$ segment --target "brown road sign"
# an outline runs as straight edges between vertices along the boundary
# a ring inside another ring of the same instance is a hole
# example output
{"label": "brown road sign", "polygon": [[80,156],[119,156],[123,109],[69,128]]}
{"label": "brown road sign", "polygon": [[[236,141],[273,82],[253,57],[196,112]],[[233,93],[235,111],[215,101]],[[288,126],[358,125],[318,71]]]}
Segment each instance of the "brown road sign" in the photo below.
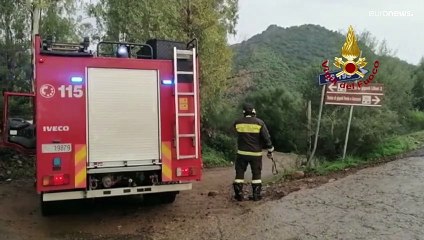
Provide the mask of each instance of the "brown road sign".
{"label": "brown road sign", "polygon": [[381,105],[383,97],[382,95],[366,94],[367,93],[357,94],[339,93],[327,92],[325,98],[325,104],[334,105],[347,105],[352,106],[350,105],[359,106],[365,106],[380,107],[383,105]]}
{"label": "brown road sign", "polygon": [[335,85],[333,84],[327,85],[325,100],[325,104],[335,105],[364,106],[381,107],[384,93],[383,92],[383,84],[367,84],[367,85],[355,83],[338,83]]}
{"label": "brown road sign", "polygon": [[360,82],[358,83],[337,83],[337,85],[331,84],[327,85],[327,89],[326,89],[328,93],[341,93],[358,94],[362,94],[364,93],[378,95],[384,95],[383,92],[383,84],[369,84],[365,85],[364,83]]}

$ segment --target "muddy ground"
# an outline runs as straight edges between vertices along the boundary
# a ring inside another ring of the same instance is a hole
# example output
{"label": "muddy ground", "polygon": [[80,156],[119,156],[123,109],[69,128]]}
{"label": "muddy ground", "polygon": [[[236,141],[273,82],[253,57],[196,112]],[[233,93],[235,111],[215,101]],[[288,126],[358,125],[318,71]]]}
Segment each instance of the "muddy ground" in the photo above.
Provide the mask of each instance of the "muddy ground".
{"label": "muddy ground", "polygon": [[[377,239],[424,239],[424,193],[423,188],[424,150],[419,150],[402,159],[362,170],[351,169],[326,176],[306,176],[302,179],[286,181],[264,189],[265,199],[259,202],[236,202],[231,199],[232,193],[231,183],[234,177],[234,171],[232,167],[205,170],[203,182],[194,183],[192,191],[183,192],[178,195],[176,202],[170,205],[144,206],[138,197],[128,198],[104,199],[93,201],[74,201],[64,204],[59,215],[43,218],[40,213],[38,196],[36,195],[30,180],[14,180],[0,183],[0,239],[180,239]],[[279,163],[279,172],[296,165],[295,160],[296,156],[288,154],[277,154],[276,159]],[[264,179],[271,178],[271,162],[264,158]],[[245,177],[250,180],[250,171]]]}

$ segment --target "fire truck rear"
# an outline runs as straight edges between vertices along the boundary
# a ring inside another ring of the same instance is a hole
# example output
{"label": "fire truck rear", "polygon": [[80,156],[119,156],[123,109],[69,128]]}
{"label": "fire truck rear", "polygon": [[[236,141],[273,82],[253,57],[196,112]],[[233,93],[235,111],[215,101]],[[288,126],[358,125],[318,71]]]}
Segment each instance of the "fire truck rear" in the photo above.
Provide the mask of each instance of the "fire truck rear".
{"label": "fire truck rear", "polygon": [[[146,198],[161,203],[172,203],[180,191],[192,189],[192,181],[200,181],[202,173],[202,164],[200,144],[199,94],[197,40],[186,43],[153,39],[141,44],[117,42],[99,42],[95,53],[88,50],[89,44],[87,37],[81,44],[56,43],[51,38],[43,39],[37,35],[35,39],[34,93],[4,93],[5,100],[3,137],[6,145],[34,151],[36,156],[36,190],[41,196],[41,205],[43,213],[48,213],[50,203],[63,200],[108,197],[141,194]],[[34,98],[34,116],[33,123],[8,116],[9,98],[18,96]]]}

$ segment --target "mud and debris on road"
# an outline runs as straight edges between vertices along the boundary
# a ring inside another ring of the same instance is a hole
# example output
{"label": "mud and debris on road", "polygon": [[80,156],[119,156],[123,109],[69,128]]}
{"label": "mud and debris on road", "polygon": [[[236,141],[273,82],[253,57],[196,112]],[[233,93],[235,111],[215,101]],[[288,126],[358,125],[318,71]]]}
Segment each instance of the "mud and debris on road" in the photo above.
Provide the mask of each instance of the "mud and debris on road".
{"label": "mud and debris on road", "polygon": [[[35,193],[32,180],[17,180],[0,183],[0,232],[3,239],[422,239],[424,220],[424,197],[421,184],[424,179],[424,162],[419,151],[414,156],[367,169],[352,169],[324,176],[316,176],[307,174],[301,179],[289,179],[264,187],[264,200],[259,202],[246,201],[238,202],[232,200],[232,188],[231,183],[234,176],[233,168],[206,169],[203,181],[194,184],[192,191],[182,192],[173,204],[149,206],[143,205],[139,197],[103,199],[67,202],[62,204],[58,215],[49,217],[41,217],[38,197]],[[296,165],[293,156],[288,154],[280,154],[277,159],[279,163]],[[264,159],[264,175],[271,177],[271,162]]]}

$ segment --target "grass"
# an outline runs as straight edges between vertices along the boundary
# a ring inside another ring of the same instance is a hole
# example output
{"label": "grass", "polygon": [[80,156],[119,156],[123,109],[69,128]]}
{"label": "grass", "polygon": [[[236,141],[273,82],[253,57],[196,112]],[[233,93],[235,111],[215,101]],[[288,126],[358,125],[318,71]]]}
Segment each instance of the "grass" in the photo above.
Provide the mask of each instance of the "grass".
{"label": "grass", "polygon": [[345,160],[340,159],[335,161],[321,161],[319,165],[313,168],[310,168],[305,171],[310,172],[311,172],[315,173],[319,175],[325,175],[331,172],[338,171],[348,168],[355,167],[360,165],[366,163],[366,160],[364,160],[358,157],[352,156],[346,156]]}
{"label": "grass", "polygon": [[368,159],[372,159],[390,156],[397,155],[409,151],[414,150],[424,145],[424,131],[420,131],[409,134],[398,136],[393,137],[388,139],[381,144],[377,146],[376,150],[368,154],[367,157]]}
{"label": "grass", "polygon": [[343,160],[339,159],[335,161],[320,161],[319,165],[315,167],[306,169],[307,172],[312,172],[316,174],[323,175],[327,174],[331,172],[338,171],[348,168],[359,166],[368,163],[370,163],[381,158],[386,157],[398,155],[409,151],[417,149],[424,146],[424,131],[420,131],[409,134],[392,137],[384,141],[376,147],[374,151],[366,155],[366,157],[348,156]]}
{"label": "grass", "polygon": [[207,146],[204,146],[202,149],[202,156],[205,167],[219,167],[230,166],[231,164],[231,162],[227,160],[226,156],[221,152],[211,148]]}

